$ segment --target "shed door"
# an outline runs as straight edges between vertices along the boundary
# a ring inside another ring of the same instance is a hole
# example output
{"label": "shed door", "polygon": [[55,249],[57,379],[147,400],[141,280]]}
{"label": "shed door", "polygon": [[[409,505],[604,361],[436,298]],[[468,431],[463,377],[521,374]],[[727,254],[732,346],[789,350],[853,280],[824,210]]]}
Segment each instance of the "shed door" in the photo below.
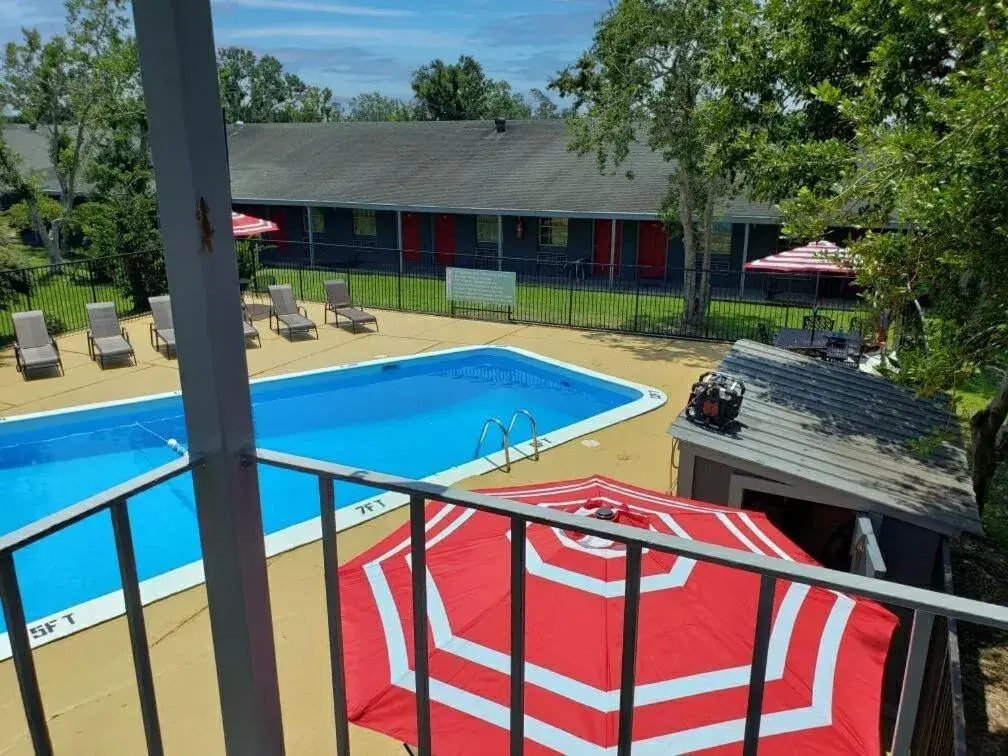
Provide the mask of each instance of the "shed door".
{"label": "shed door", "polygon": [[420,216],[416,213],[407,212],[402,214],[402,239],[404,259],[408,261],[418,261],[421,257],[420,253],[421,249]]}
{"label": "shed door", "polygon": [[456,250],[456,225],[455,216],[450,214],[440,214],[435,217],[435,243],[435,259],[437,263],[445,266],[454,264]]}
{"label": "shed door", "polygon": [[661,222],[641,222],[639,233],[639,252],[640,278],[660,279],[665,277],[666,260],[668,241],[664,226]]}
{"label": "shed door", "polygon": [[[596,219],[595,224],[594,253],[593,258],[593,275],[600,276],[609,276],[609,271],[612,221],[608,219]],[[619,269],[620,262],[622,227],[621,221],[616,220],[616,234],[615,255],[613,259],[615,270]]]}

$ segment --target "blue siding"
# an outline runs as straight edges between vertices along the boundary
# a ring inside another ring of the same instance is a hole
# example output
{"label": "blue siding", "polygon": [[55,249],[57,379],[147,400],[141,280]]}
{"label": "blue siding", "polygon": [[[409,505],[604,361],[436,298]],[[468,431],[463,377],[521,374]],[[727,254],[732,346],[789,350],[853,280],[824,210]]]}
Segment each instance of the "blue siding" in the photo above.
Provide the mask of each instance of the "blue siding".
{"label": "blue siding", "polygon": [[623,280],[635,280],[635,268],[638,258],[638,221],[622,221],[621,244],[619,278]]}
{"label": "blue siding", "polygon": [[517,238],[517,217],[505,216],[503,220],[503,237],[504,269],[520,272],[534,272],[536,267],[538,238],[538,220],[533,217],[523,217],[524,233],[522,240]]}
{"label": "blue siding", "polygon": [[[569,261],[588,261],[592,258],[593,236],[593,224],[591,219],[570,219],[568,223],[568,245],[567,256]],[[535,229],[538,236],[538,222]]]}
{"label": "blue siding", "polygon": [[476,267],[476,215],[456,215],[456,247],[457,251],[456,262],[460,267]]}

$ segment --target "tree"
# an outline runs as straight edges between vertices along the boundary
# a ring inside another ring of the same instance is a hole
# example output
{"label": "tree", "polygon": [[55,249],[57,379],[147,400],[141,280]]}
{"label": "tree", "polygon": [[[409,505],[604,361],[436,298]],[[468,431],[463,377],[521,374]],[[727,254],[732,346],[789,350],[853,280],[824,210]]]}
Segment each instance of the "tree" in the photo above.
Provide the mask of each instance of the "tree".
{"label": "tree", "polygon": [[[732,57],[729,49],[743,37],[748,24],[757,16],[755,4],[745,0],[713,4],[703,0],[674,0],[660,4],[646,0],[623,0],[597,22],[593,44],[574,66],[562,71],[549,86],[575,101],[571,148],[581,154],[595,153],[601,172],[625,162],[633,142],[645,139],[649,147],[661,153],[669,165],[669,190],[660,211],[667,226],[679,225],[685,256],[683,329],[699,330],[706,312],[710,289],[710,242],[713,220],[719,213],[722,202],[737,190],[732,153],[723,147],[736,128],[732,95],[724,85],[723,61]],[[697,252],[703,252],[698,275]]]}
{"label": "tree", "polygon": [[489,91],[492,85],[485,75],[482,67],[472,56],[460,56],[457,62],[452,64],[436,59],[416,70],[413,74],[411,84],[418,103],[432,120],[478,120],[486,117]]}
{"label": "tree", "polygon": [[419,106],[415,103],[385,96],[377,91],[357,95],[349,100],[345,119],[352,121],[411,121],[420,119]]}
{"label": "tree", "polygon": [[23,30],[23,42],[7,44],[4,59],[0,105],[12,108],[29,123],[42,128],[47,138],[49,157],[59,184],[63,214],[46,225],[38,208],[40,197],[37,180],[26,175],[14,180],[22,199],[28,206],[35,230],[45,240],[51,263],[58,264],[62,259],[64,226],[70,222],[79,191],[78,181],[89,156],[103,107],[122,90],[121,50],[127,43],[124,33],[128,22],[123,0],[66,0],[67,33],[44,42],[36,30]]}
{"label": "tree", "polygon": [[541,89],[533,88],[530,92],[532,103],[532,117],[539,120],[549,120],[562,118],[562,114],[559,108]]}
{"label": "tree", "polygon": [[226,46],[218,51],[218,68],[220,96],[226,122],[233,123],[238,121],[254,123],[293,122],[327,122],[341,120],[342,108],[334,101],[332,90],[307,84],[298,75],[285,71],[277,57],[269,55],[258,58],[250,49]]}
{"label": "tree", "polygon": [[[817,238],[828,224],[866,230],[848,244],[858,261],[858,282],[869,299],[886,302],[899,313],[909,301],[925,297],[931,302],[923,325],[927,342],[902,349],[900,378],[928,394],[949,389],[982,368],[1002,361],[1008,347],[1008,183],[1008,15],[1002,5],[939,5],[926,0],[880,1],[855,5],[834,20],[828,35],[816,21],[789,26],[788,34],[775,37],[774,52],[815,43],[823,54],[857,58],[822,80],[808,81],[820,71],[797,72],[789,88],[799,90],[805,77],[806,96],[791,103],[791,119],[810,124],[814,114],[832,113],[837,123],[827,132],[796,128],[789,134],[767,132],[765,144],[754,151],[753,171],[765,171],[758,181],[763,191],[793,198],[782,203],[789,232],[803,238]],[[1008,379],[1006,375],[988,405],[974,415],[970,424],[973,486],[982,511],[996,470],[1008,459]],[[810,18],[806,0],[788,0],[792,19]],[[859,41],[856,47],[846,46],[847,38]]]}
{"label": "tree", "polygon": [[532,110],[521,94],[512,90],[511,85],[506,81],[502,79],[497,81],[489,82],[486,94],[484,110],[484,117],[488,118],[527,119],[532,117]]}

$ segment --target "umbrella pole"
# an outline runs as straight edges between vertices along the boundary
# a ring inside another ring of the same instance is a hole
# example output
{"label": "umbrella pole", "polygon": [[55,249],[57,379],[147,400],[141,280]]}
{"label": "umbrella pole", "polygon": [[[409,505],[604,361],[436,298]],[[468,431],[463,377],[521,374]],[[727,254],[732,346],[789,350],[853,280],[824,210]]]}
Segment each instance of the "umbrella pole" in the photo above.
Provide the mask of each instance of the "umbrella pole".
{"label": "umbrella pole", "polygon": [[814,343],[817,327],[818,303],[819,292],[820,274],[817,272],[815,282],[815,287],[813,307],[813,313],[812,345],[814,348]]}

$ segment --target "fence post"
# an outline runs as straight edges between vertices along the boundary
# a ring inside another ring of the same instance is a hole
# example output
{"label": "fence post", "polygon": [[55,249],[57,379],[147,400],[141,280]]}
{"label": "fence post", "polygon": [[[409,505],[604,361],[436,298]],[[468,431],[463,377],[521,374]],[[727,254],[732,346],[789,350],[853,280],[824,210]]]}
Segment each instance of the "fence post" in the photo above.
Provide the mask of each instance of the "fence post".
{"label": "fence post", "polygon": [[634,315],[632,332],[639,332],[639,325],[638,321],[639,317],[639,307],[640,291],[641,281],[640,272],[638,269],[637,273]]}
{"label": "fence post", "polygon": [[573,326],[573,308],[574,290],[576,274],[576,267],[572,272],[570,279],[569,294],[568,321],[568,326]]}
{"label": "fence post", "polygon": [[93,261],[89,259],[86,263],[89,275],[89,279],[90,285],[92,302],[97,302],[96,284],[95,277],[94,266]]}
{"label": "fence post", "polygon": [[25,287],[25,293],[26,305],[28,310],[33,310],[32,303],[31,295],[32,285],[32,275],[24,275]]}
{"label": "fence post", "polygon": [[303,300],[304,298],[303,273],[303,265],[299,259],[297,268],[298,276],[299,298]]}
{"label": "fence post", "polygon": [[397,307],[400,312],[403,308],[402,303],[402,281],[404,273],[402,266],[400,264],[400,268],[397,274]]}

